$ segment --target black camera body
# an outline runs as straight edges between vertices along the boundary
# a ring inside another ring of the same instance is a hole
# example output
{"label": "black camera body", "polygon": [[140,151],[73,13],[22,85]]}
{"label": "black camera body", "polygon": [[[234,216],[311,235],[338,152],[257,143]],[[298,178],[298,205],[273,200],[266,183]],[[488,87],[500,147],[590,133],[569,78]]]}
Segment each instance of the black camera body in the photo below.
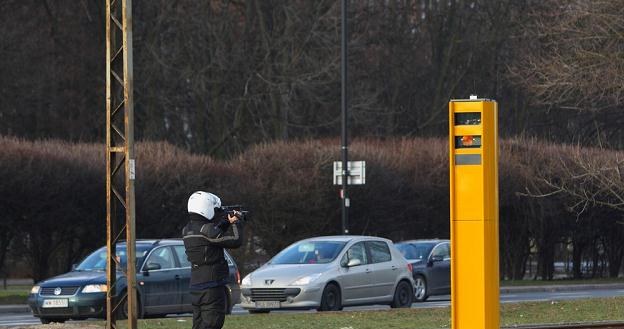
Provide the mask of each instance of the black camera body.
{"label": "black camera body", "polygon": [[[222,211],[226,214],[229,215],[234,215],[240,219],[238,220],[244,221],[248,221],[249,219],[249,211],[245,210],[244,211],[244,206],[240,205],[231,205],[229,206],[221,206],[220,209]],[[239,214],[235,213],[235,211],[240,213]]]}

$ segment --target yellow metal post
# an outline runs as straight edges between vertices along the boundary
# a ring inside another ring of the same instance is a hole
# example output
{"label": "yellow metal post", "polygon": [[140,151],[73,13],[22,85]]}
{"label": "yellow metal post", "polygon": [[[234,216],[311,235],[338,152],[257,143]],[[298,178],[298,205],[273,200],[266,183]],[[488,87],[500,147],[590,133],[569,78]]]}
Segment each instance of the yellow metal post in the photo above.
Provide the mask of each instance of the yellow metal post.
{"label": "yellow metal post", "polygon": [[451,240],[451,320],[453,329],[500,329],[499,300],[498,199],[498,169],[497,105],[495,101],[472,97],[468,100],[452,100],[449,104],[450,166],[450,218]]}

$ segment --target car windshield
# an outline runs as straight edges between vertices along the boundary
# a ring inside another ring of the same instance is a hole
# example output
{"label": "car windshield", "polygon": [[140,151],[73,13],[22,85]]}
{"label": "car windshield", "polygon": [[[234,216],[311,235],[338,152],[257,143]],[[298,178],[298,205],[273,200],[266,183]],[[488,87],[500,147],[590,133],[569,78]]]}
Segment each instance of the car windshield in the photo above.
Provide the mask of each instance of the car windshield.
{"label": "car windshield", "polygon": [[425,242],[419,242],[417,243],[400,243],[395,245],[404,257],[409,260],[419,260],[426,259],[434,246],[435,246],[435,243]]}
{"label": "car windshield", "polygon": [[345,246],[346,242],[330,241],[303,241],[292,245],[279,253],[271,260],[270,264],[321,264],[328,263],[334,260]]}
{"label": "car windshield", "polygon": [[[102,271],[106,269],[107,257],[107,249],[108,248],[104,247],[97,250],[88,256],[77,266],[75,270],[82,271]],[[148,245],[137,245],[136,250],[136,262],[137,266],[142,263],[142,262],[145,257],[150,246]],[[127,262],[126,255],[126,245],[121,245],[116,247],[116,254],[122,267],[125,267]]]}

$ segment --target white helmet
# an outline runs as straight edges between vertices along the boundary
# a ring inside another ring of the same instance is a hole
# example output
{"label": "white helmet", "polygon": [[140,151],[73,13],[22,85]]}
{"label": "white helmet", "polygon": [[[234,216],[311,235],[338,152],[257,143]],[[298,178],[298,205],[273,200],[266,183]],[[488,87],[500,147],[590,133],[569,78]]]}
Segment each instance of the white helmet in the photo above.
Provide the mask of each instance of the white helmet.
{"label": "white helmet", "polygon": [[221,202],[220,198],[215,195],[211,193],[201,191],[197,191],[190,196],[188,202],[188,212],[198,214],[210,220],[214,217],[215,211],[214,209],[221,207]]}

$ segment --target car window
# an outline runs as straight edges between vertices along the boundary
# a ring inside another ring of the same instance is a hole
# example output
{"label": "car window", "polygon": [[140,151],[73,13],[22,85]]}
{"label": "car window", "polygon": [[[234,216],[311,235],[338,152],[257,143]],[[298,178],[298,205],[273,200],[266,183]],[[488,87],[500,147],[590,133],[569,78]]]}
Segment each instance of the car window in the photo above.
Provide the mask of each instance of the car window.
{"label": "car window", "polygon": [[392,257],[388,246],[386,242],[380,241],[369,241],[365,243],[367,244],[370,252],[371,259],[371,263],[378,263],[390,261]]}
{"label": "car window", "polygon": [[[108,256],[106,246],[97,250],[88,256],[77,266],[75,270],[80,271],[102,271],[106,269]],[[136,246],[135,253],[137,268],[141,265],[151,245],[137,244]],[[119,270],[125,267],[127,263],[126,256],[126,246],[121,244],[116,246],[116,253],[119,264],[117,268]]]}
{"label": "car window", "polygon": [[419,260],[426,259],[430,253],[434,245],[433,243],[423,242],[418,242],[416,243],[399,243],[395,245],[404,257],[409,260]]}
{"label": "car window", "polygon": [[358,242],[349,248],[341,260],[341,263],[344,267],[350,260],[359,259],[361,264],[367,264],[367,254],[364,242]]}
{"label": "car window", "polygon": [[339,241],[313,241],[306,240],[295,243],[283,250],[274,257],[270,262],[272,264],[319,264],[328,263],[334,260],[340,254],[346,243]]}
{"label": "car window", "polygon": [[449,246],[446,242],[445,244],[441,244],[437,246],[436,247],[432,252],[432,257],[434,257],[434,256],[443,258],[445,260],[450,260],[450,251]]}
{"label": "car window", "polygon": [[234,263],[231,255],[230,255],[226,252],[224,252],[224,255],[226,260],[228,264],[228,266],[234,266]]}
{"label": "car window", "polygon": [[185,247],[182,245],[177,245],[179,246],[174,246],[174,250],[177,256],[180,263],[180,267],[184,268],[192,266],[191,265],[191,264],[187,257],[187,256],[185,252]]}
{"label": "car window", "polygon": [[445,250],[445,254],[444,259],[446,262],[446,260],[450,260],[451,258],[450,249],[450,245],[451,244],[447,243],[445,244],[444,244],[446,252]]}
{"label": "car window", "polygon": [[175,265],[171,248],[167,247],[162,247],[154,250],[149,256],[147,260],[146,264],[156,264],[160,265],[160,269],[170,269],[175,267]]}

